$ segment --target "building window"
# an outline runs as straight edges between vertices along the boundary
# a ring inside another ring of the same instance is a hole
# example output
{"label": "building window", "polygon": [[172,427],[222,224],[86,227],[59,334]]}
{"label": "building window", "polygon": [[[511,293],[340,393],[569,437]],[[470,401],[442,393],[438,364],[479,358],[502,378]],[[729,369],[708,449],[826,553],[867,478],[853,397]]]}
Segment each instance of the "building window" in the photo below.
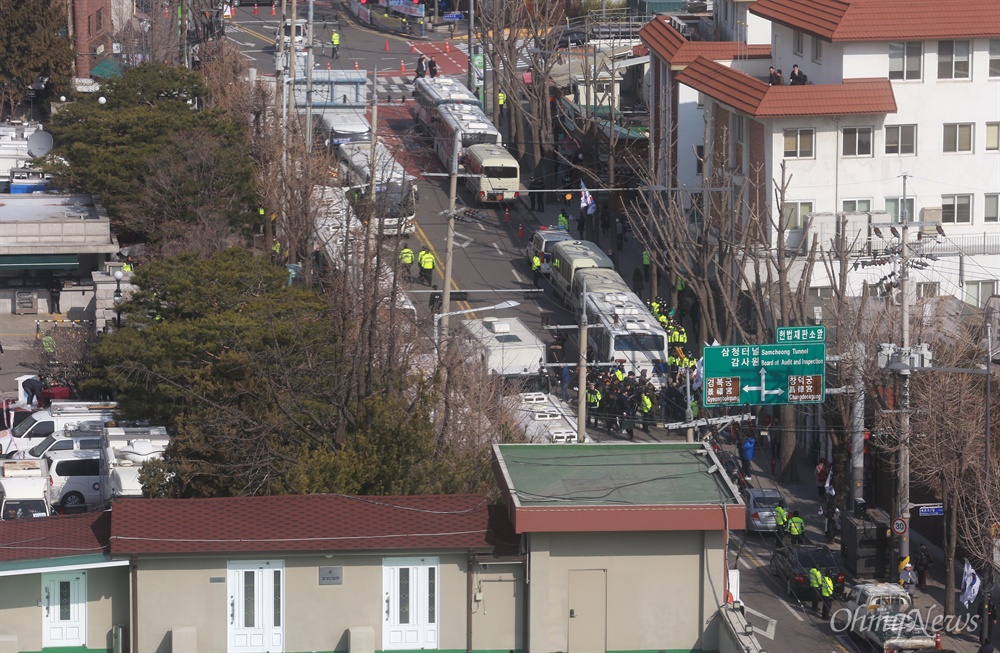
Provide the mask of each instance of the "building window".
{"label": "building window", "polygon": [[822,42],[819,37],[813,36],[812,39],[812,61],[818,63],[822,63]]}
{"label": "building window", "polygon": [[915,154],[916,130],[916,125],[891,125],[885,127],[885,153],[899,155],[911,155]]}
{"label": "building window", "polygon": [[971,223],[972,196],[968,194],[957,194],[955,195],[942,195],[942,223]]}
{"label": "building window", "polygon": [[798,31],[793,31],[793,53],[800,56],[803,52],[803,42],[804,38],[803,33]]}
{"label": "building window", "polygon": [[938,79],[970,79],[970,41],[966,40],[938,41]]}
{"label": "building window", "polygon": [[793,230],[802,228],[802,220],[805,215],[813,212],[813,202],[804,202],[786,201],[783,206],[783,211],[785,222],[785,229],[791,229]]}
{"label": "building window", "polygon": [[889,44],[889,80],[921,80],[922,64],[922,43],[918,41],[911,42],[895,42]]}
{"label": "building window", "polygon": [[989,40],[989,77],[993,78],[1000,77],[1000,39],[995,39]]}
{"label": "building window", "polygon": [[885,210],[892,217],[892,221],[898,223],[903,221],[902,218],[906,217],[910,220],[912,220],[914,209],[914,198],[907,198],[905,204],[905,216],[901,216],[900,209],[903,203],[901,198],[893,198],[887,197],[885,200]]}
{"label": "building window", "polygon": [[859,212],[866,213],[871,211],[871,199],[856,199],[854,200],[843,200],[842,209],[844,213],[855,212]]}
{"label": "building window", "polygon": [[986,123],[986,151],[995,151],[1000,150],[1000,123]]}
{"label": "building window", "polygon": [[931,298],[939,296],[939,286],[938,282],[919,282],[916,287],[917,297],[920,298]]}
{"label": "building window", "polygon": [[784,135],[784,158],[814,158],[814,129],[785,129],[783,133]]}
{"label": "building window", "polygon": [[972,152],[973,134],[973,126],[970,122],[963,124],[948,124],[944,125],[943,136],[943,151],[952,153],[959,152]]}
{"label": "building window", "polygon": [[1000,215],[998,215],[1000,207],[1000,194],[994,194],[986,194],[984,204],[985,208],[984,221],[988,223],[995,223],[1000,221]]}
{"label": "building window", "polygon": [[704,145],[695,145],[696,155],[696,175],[703,175],[704,153]]}
{"label": "building window", "polygon": [[843,146],[842,148],[843,156],[872,156],[872,128],[868,127],[843,128]]}
{"label": "building window", "polygon": [[986,280],[982,281],[965,281],[966,298],[966,302],[977,307],[983,307],[985,303],[992,295],[996,294],[997,284],[997,280]]}
{"label": "building window", "polygon": [[744,142],[744,117],[739,115],[733,115],[732,121],[733,142],[741,144]]}
{"label": "building window", "polygon": [[103,9],[98,8],[95,14],[95,21],[96,33],[100,34],[103,30]]}

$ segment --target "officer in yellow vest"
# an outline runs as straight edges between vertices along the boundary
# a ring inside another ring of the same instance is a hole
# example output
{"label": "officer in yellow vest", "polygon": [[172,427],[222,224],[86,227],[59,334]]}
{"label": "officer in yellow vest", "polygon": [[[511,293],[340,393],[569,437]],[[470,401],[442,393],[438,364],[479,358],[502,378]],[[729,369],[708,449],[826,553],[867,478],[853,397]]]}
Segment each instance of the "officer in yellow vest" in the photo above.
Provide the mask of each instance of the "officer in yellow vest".
{"label": "officer in yellow vest", "polygon": [[432,281],[434,266],[435,268],[435,257],[430,251],[422,250],[419,256],[418,261],[421,277],[426,285],[430,286]]}
{"label": "officer in yellow vest", "polygon": [[400,252],[399,256],[404,276],[407,281],[412,279],[411,266],[414,260],[414,253],[409,247],[404,245],[403,249]]}
{"label": "officer in yellow vest", "polygon": [[504,111],[506,100],[506,94],[502,90],[498,92],[497,98],[497,102],[499,110],[499,114],[502,118]]}
{"label": "officer in yellow vest", "polygon": [[784,538],[788,515],[787,511],[783,505],[779,504],[774,511],[777,530],[777,535],[780,541]]}
{"label": "officer in yellow vest", "polygon": [[592,419],[595,426],[597,422],[597,412],[601,403],[602,395],[600,391],[596,389],[594,383],[589,383],[585,396],[585,398],[587,409],[587,423],[590,424]]}
{"label": "officer in yellow vest", "polygon": [[799,516],[799,512],[797,510],[792,512],[792,516],[788,522],[788,532],[791,538],[791,544],[804,544],[804,533],[805,527],[804,520]]}
{"label": "officer in yellow vest", "polygon": [[332,59],[339,59],[340,36],[338,31],[334,30],[331,35],[332,51]]}
{"label": "officer in yellow vest", "polygon": [[651,418],[653,407],[652,401],[648,393],[643,393],[640,399],[639,407],[642,418],[642,430],[647,433],[649,432],[649,427],[652,420]]}
{"label": "officer in yellow vest", "polygon": [[823,620],[829,619],[830,615],[835,585],[831,576],[823,575],[821,583],[820,593],[821,593],[823,604],[823,611],[821,616]]}
{"label": "officer in yellow vest", "polygon": [[811,592],[812,604],[812,609],[817,611],[820,598],[821,585],[823,578],[823,573],[817,568],[814,566],[809,569],[809,580]]}
{"label": "officer in yellow vest", "polygon": [[539,283],[541,279],[541,260],[537,252],[532,259],[531,269],[533,274],[533,281],[535,288],[540,288]]}
{"label": "officer in yellow vest", "polygon": [[650,282],[651,258],[648,249],[644,249],[642,252],[642,260],[644,279],[646,282]]}

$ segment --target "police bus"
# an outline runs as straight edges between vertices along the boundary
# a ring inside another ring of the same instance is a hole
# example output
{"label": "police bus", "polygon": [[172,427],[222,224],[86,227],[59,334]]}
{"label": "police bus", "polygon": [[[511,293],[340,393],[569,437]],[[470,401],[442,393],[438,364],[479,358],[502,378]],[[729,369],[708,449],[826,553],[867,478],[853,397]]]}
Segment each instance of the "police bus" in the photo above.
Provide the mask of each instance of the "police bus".
{"label": "police bus", "polygon": [[669,372],[667,364],[667,334],[637,295],[631,292],[589,292],[589,287],[586,296],[586,314],[590,327],[588,331],[588,352],[593,356],[594,362],[611,362],[624,364],[626,373],[632,371],[640,378],[645,371],[646,378],[658,386],[662,383],[663,375]]}
{"label": "police bus", "polygon": [[614,270],[601,268],[580,269],[574,276],[571,289],[566,303],[575,311],[579,311],[580,303],[584,288],[590,293],[626,293],[630,291],[629,287],[618,273]]}
{"label": "police bus", "polygon": [[438,119],[431,123],[429,130],[434,140],[434,149],[447,170],[451,169],[456,143],[458,146],[458,156],[460,160],[470,146],[481,144],[502,144],[502,135],[488,119],[481,109],[473,105],[465,104],[448,104],[438,107]]}
{"label": "police bus", "polygon": [[575,240],[569,240],[556,243],[552,250],[551,271],[549,277],[557,295],[568,304],[572,301],[569,297],[572,291],[574,278],[579,270],[591,268],[614,270],[613,262],[597,245],[589,241]]}
{"label": "police bus", "polygon": [[466,185],[481,204],[507,202],[518,198],[520,194],[520,174],[518,162],[506,149],[495,143],[473,145],[466,150],[465,159]]}
{"label": "police bus", "polygon": [[433,134],[432,126],[439,118],[439,108],[444,105],[457,104],[472,105],[482,110],[482,104],[477,97],[463,85],[456,81],[449,78],[436,77],[438,78],[419,78],[415,80],[413,95],[415,100],[414,105],[414,117],[417,123],[429,133]]}
{"label": "police bus", "polygon": [[347,143],[340,146],[337,153],[338,173],[342,185],[353,189],[349,196],[357,212],[357,203],[368,196],[371,188],[372,175],[375,174],[376,211],[381,220],[382,234],[386,236],[406,235],[415,231],[415,215],[418,198],[416,178],[407,173],[401,164],[397,162],[389,148],[379,141],[375,146],[375,166],[370,163],[371,143]]}

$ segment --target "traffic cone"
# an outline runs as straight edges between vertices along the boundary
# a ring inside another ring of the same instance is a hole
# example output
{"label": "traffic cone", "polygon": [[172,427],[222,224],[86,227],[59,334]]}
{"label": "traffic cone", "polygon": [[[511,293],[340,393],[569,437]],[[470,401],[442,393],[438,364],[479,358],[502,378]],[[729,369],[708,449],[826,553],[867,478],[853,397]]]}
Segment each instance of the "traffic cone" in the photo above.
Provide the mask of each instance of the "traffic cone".
{"label": "traffic cone", "polygon": [[330,62],[327,62],[326,69],[329,70],[331,69],[331,65]]}
{"label": "traffic cone", "polygon": [[354,68],[356,71],[359,70],[359,64],[357,60],[355,60],[354,64]]}
{"label": "traffic cone", "polygon": [[509,207],[505,207],[505,213],[504,222],[509,224],[510,220],[509,211]]}
{"label": "traffic cone", "polygon": [[410,45],[410,52],[412,53],[416,53],[415,44],[411,42]]}
{"label": "traffic cone", "polygon": [[942,650],[942,645],[941,636],[940,632],[935,635],[935,650]]}
{"label": "traffic cone", "polygon": [[450,42],[446,41],[445,44],[445,51],[446,53],[450,53]]}
{"label": "traffic cone", "polygon": [[390,50],[389,44],[388,40],[385,40],[385,42],[384,51],[389,52]]}
{"label": "traffic cone", "polygon": [[406,72],[405,65],[404,61],[401,58],[400,63],[400,71],[401,73],[405,73]]}
{"label": "traffic cone", "polygon": [[254,6],[253,13],[254,15],[258,15],[259,13],[258,5],[256,3]]}
{"label": "traffic cone", "polygon": [[523,224],[519,224],[518,230],[517,233],[517,238],[521,239],[522,237],[523,239],[524,235]]}
{"label": "traffic cone", "polygon": [[272,3],[271,8],[271,15],[273,16],[277,15],[276,12],[276,5]]}

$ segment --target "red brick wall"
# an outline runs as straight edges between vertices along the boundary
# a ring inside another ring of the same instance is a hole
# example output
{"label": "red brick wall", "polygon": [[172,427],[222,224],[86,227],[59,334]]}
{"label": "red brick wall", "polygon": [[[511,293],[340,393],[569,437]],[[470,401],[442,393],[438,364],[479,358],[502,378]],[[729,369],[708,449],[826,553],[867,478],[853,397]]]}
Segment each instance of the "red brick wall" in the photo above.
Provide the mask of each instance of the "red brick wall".
{"label": "red brick wall", "polygon": [[90,75],[90,71],[98,62],[112,55],[112,17],[111,0],[70,0],[71,18],[73,27],[76,52],[76,77],[87,79]]}
{"label": "red brick wall", "polygon": [[765,134],[764,126],[760,123],[752,120],[748,120],[749,167],[748,171],[749,191],[749,208],[751,216],[757,217],[765,214],[767,205],[767,197],[769,186],[765,164],[766,157]]}

